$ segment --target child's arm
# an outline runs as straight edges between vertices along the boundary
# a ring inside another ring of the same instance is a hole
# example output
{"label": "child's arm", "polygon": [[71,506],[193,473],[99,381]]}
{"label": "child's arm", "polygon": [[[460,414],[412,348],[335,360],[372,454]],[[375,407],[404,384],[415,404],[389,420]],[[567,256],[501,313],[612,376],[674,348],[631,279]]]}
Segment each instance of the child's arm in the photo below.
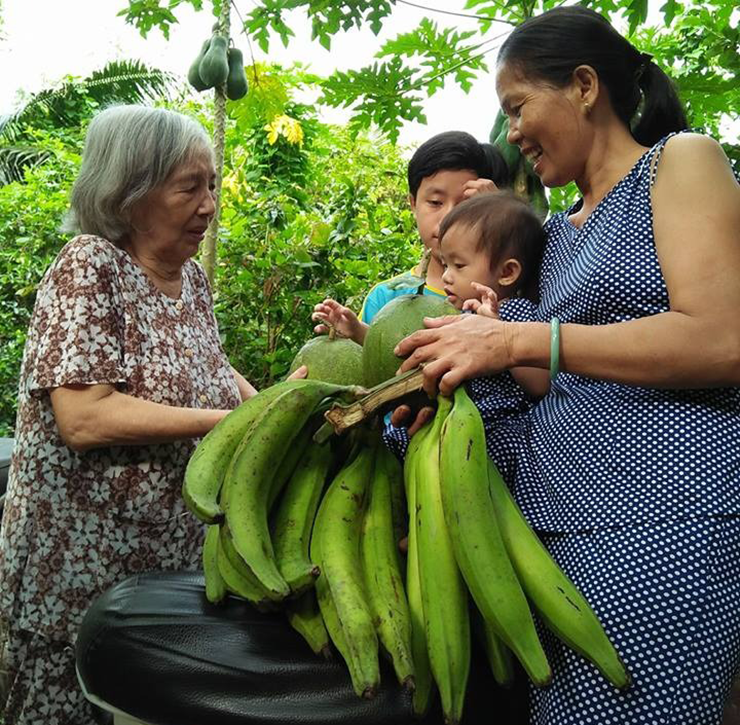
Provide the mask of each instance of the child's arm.
{"label": "child's arm", "polygon": [[[549,392],[550,386],[549,371],[541,368],[516,367],[509,370],[515,380],[524,390],[530,398],[542,398]],[[496,294],[491,288],[477,283],[473,283],[474,288],[481,294],[480,300],[476,299],[466,300],[463,305],[463,310],[468,310],[487,317],[498,318],[498,299]]]}
{"label": "child's arm", "polygon": [[324,334],[328,332],[328,325],[333,326],[340,335],[351,339],[362,346],[369,325],[361,321],[353,311],[341,305],[334,300],[327,297],[322,303],[315,305],[312,320],[324,322],[313,329],[318,334]]}

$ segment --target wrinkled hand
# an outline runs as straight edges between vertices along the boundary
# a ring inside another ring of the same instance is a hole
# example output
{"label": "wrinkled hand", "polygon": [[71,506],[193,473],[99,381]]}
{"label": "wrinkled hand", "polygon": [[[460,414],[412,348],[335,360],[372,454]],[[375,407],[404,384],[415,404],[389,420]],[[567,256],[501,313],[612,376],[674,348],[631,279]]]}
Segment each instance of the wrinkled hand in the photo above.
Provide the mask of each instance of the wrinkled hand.
{"label": "wrinkled hand", "polygon": [[472,281],[471,285],[481,297],[467,300],[463,303],[463,311],[471,311],[480,315],[495,319],[499,319],[498,306],[498,298],[493,289],[484,285]]}
{"label": "wrinkled hand", "polygon": [[357,340],[358,330],[362,325],[358,317],[353,311],[330,298],[327,298],[322,302],[315,305],[311,318],[315,321],[319,321],[325,324],[320,324],[314,327],[314,331],[318,334],[326,334],[329,330],[329,326],[333,326],[339,335]]}
{"label": "wrinkled hand", "polygon": [[498,191],[498,188],[492,180],[483,178],[472,180],[466,182],[463,188],[463,195],[466,200],[478,194]]}
{"label": "wrinkled hand", "polygon": [[425,392],[433,398],[438,388],[441,394],[448,396],[465,380],[496,374],[513,366],[511,331],[511,324],[482,315],[454,315],[437,318],[425,318],[426,329],[417,331],[400,342],[395,349],[395,354],[405,358],[398,372],[405,372],[425,363],[423,371]]}

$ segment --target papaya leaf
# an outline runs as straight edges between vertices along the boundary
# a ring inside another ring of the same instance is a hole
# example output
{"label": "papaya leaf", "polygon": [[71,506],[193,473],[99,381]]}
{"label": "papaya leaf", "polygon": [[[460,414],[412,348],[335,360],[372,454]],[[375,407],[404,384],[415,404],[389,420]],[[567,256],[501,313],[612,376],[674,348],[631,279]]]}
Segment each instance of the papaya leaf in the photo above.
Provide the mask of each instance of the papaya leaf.
{"label": "papaya leaf", "polygon": [[354,114],[351,124],[356,129],[368,129],[374,124],[394,142],[398,137],[403,121],[415,120],[426,124],[426,119],[418,92],[413,91],[415,71],[404,66],[400,58],[395,57],[388,63],[377,63],[359,70],[337,71],[326,79],[321,85],[322,95],[317,102],[334,107],[352,108]]}
{"label": "papaya leaf", "polygon": [[146,37],[151,29],[155,27],[161,31],[165,38],[169,39],[170,26],[178,22],[176,17],[172,11],[184,2],[188,3],[197,11],[202,10],[204,0],[169,0],[163,4],[158,0],[129,0],[128,7],[118,12],[118,16],[124,17],[127,22],[138,29],[142,37]]}

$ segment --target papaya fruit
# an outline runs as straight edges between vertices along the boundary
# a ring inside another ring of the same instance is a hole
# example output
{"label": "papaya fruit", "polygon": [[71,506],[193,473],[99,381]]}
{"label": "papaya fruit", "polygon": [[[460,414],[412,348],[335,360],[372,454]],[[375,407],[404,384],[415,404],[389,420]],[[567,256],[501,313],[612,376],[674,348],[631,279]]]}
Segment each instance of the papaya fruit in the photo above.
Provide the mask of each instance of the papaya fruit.
{"label": "papaya fruit", "polygon": [[208,38],[204,43],[200,51],[189,68],[187,76],[190,84],[195,90],[201,92],[206,90],[210,87],[202,81],[199,70],[200,63],[208,50],[212,39]]}
{"label": "papaya fruit", "polygon": [[199,73],[202,81],[210,88],[214,88],[222,84],[227,80],[229,68],[227,56],[228,44],[228,40],[222,35],[214,34],[211,39],[210,44],[199,65]]}
{"label": "papaya fruit", "polygon": [[459,314],[458,310],[444,298],[430,295],[402,295],[392,300],[382,308],[372,320],[364,341],[362,358],[364,383],[366,387],[370,388],[394,376],[402,360],[394,354],[394,349],[398,342],[417,330],[424,328],[424,318]]}
{"label": "papaya fruit", "polygon": [[248,84],[244,66],[242,53],[237,47],[232,47],[228,49],[227,57],[228,65],[228,75],[226,81],[226,94],[229,99],[233,101],[243,98],[248,93]]}

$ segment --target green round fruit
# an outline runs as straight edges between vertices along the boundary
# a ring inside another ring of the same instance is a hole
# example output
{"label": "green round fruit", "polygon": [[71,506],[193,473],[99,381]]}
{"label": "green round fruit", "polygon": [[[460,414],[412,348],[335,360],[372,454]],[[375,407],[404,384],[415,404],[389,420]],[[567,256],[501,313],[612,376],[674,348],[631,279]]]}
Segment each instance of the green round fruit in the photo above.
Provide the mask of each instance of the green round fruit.
{"label": "green round fruit", "polygon": [[302,365],[306,365],[308,369],[308,378],[315,379],[330,383],[341,385],[360,385],[362,381],[362,364],[363,348],[352,340],[345,338],[331,338],[328,334],[310,339],[297,353],[291,365],[289,374]]}
{"label": "green round fruit", "polygon": [[444,298],[428,295],[404,295],[394,299],[382,308],[373,319],[367,332],[364,342],[362,359],[363,365],[363,379],[366,387],[372,387],[394,376],[401,363],[400,359],[393,352],[398,342],[417,330],[424,328],[424,318],[458,314],[458,310]]}

